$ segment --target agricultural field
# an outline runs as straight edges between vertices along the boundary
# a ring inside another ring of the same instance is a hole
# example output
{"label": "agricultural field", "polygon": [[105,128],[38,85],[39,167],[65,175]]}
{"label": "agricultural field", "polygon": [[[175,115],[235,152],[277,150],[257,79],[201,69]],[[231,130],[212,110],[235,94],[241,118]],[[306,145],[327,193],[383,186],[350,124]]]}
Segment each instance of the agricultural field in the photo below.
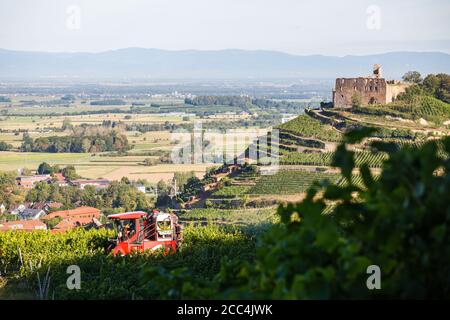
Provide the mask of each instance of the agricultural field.
{"label": "agricultural field", "polygon": [[277,194],[286,195],[299,193],[303,193],[311,186],[314,181],[319,181],[325,179],[335,182],[339,179],[340,175],[332,173],[311,172],[305,171],[283,170],[271,175],[262,175],[257,181],[255,186],[250,189],[248,193],[254,195],[266,195]]}
{"label": "agricultural field", "polygon": [[0,129],[9,131],[16,130],[43,131],[48,131],[53,129],[62,127],[64,120],[70,120],[72,125],[77,126],[83,124],[100,125],[104,121],[110,121],[121,122],[125,124],[136,124],[163,123],[167,121],[174,123],[183,123],[183,116],[167,114],[168,115],[160,114],[147,114],[143,115],[133,114],[126,114],[106,113],[104,114],[76,115],[70,116],[0,116]]}
{"label": "agricultural field", "polygon": [[84,98],[76,97],[72,100],[62,100],[58,97],[54,95],[10,95],[11,102],[0,102],[0,114],[29,115],[59,115],[57,114],[66,115],[93,112],[106,112],[110,110],[125,112],[131,110],[133,103],[138,103],[142,106],[146,106],[152,108],[156,111],[161,107],[166,107],[166,108],[183,105],[184,100],[175,98],[156,98],[141,96],[137,98],[128,98],[120,97],[120,100],[124,102],[124,105],[114,104],[90,105],[91,102],[105,100],[99,97]]}
{"label": "agricultural field", "polygon": [[[40,163],[46,162],[52,165],[58,165],[62,167],[69,165],[74,165],[79,175],[86,178],[104,178],[114,180],[120,180],[123,176],[127,176],[131,179],[136,179],[145,178],[152,182],[157,182],[162,179],[171,179],[173,175],[173,170],[178,169],[181,171],[196,171],[199,176],[203,174],[206,166],[182,165],[177,167],[168,165],[145,166],[144,161],[147,159],[158,159],[157,153],[161,155],[172,150],[173,145],[171,143],[170,133],[165,131],[156,131],[144,133],[134,132],[125,132],[128,139],[133,148],[129,153],[131,155],[115,155],[109,152],[96,154],[82,153],[51,153],[17,152],[12,151],[0,152],[0,170],[5,171],[15,171],[22,168],[27,168],[34,171]],[[20,146],[22,135],[18,136],[11,134],[0,133],[0,140],[10,143],[16,146]],[[38,133],[31,133],[30,137],[42,137],[56,134],[50,133],[42,134]]]}
{"label": "agricultural field", "polygon": [[[177,136],[172,136],[171,131],[160,131],[138,132],[139,126],[158,124],[193,125],[194,118],[185,115],[194,111],[199,114],[206,113],[213,115],[223,112],[240,111],[240,109],[227,106],[200,106],[184,105],[184,99],[166,98],[157,99],[148,97],[130,98],[123,98],[125,105],[89,105],[93,101],[103,100],[99,98],[77,98],[73,101],[61,101],[57,96],[21,95],[11,95],[11,102],[0,103],[0,139],[14,148],[7,152],[1,152],[0,171],[14,171],[24,168],[35,170],[40,163],[45,162],[63,167],[69,165],[74,165],[79,175],[85,178],[104,178],[116,181],[126,175],[131,179],[146,179],[151,182],[172,179],[174,171],[187,172],[193,171],[200,178],[211,164],[201,164],[197,165],[183,164],[174,166],[166,162],[177,143]],[[124,154],[115,154],[111,152],[88,154],[27,153],[15,152],[22,144],[25,130],[31,139],[55,136],[66,136],[71,134],[70,130],[60,131],[65,121],[76,128],[81,125],[101,125],[104,121],[127,124],[127,131],[123,131],[133,149]],[[226,148],[226,156],[231,159],[245,150],[250,141],[237,141],[229,139],[221,143],[221,148]],[[224,154],[213,140],[209,146],[209,152],[213,155]],[[213,118],[203,117],[202,121],[207,123],[218,121]],[[165,158],[164,163],[159,163],[161,157]],[[137,129],[132,131],[135,124]],[[138,102],[136,106],[131,105]]]}

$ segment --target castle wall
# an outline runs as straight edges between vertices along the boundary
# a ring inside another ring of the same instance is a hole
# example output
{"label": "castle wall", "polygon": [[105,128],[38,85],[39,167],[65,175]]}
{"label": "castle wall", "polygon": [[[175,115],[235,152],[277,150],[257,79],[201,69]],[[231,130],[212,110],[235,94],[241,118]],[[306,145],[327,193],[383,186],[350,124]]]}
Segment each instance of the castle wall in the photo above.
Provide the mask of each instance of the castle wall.
{"label": "castle wall", "polygon": [[395,101],[398,95],[399,94],[403,92],[404,92],[407,87],[411,86],[411,83],[398,82],[396,83],[389,83],[387,84],[386,97],[386,102],[391,102]]}
{"label": "castle wall", "polygon": [[[360,77],[358,78],[340,78],[336,79],[335,88],[333,95],[333,101],[334,107],[350,107],[352,103],[351,100],[354,93],[358,91],[361,96],[361,103],[364,105],[376,103],[387,103],[387,85],[385,79],[381,78],[366,78]],[[390,95],[394,94],[394,91],[390,90]]]}

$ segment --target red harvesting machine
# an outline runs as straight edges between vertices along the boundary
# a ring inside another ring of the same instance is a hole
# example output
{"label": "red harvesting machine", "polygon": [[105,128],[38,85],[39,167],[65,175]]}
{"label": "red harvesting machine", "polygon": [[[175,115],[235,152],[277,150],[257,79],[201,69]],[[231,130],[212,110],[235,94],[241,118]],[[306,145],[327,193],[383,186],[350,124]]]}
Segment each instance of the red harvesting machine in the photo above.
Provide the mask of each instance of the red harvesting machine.
{"label": "red harvesting machine", "polygon": [[153,210],[150,214],[142,211],[124,213],[109,215],[108,218],[112,220],[116,227],[118,232],[118,237],[109,248],[113,255],[124,255],[132,253],[134,251],[140,252],[149,251],[153,251],[161,249],[165,249],[165,254],[176,252],[182,239],[181,227],[178,222],[178,217],[174,214],[161,212],[157,210]]}

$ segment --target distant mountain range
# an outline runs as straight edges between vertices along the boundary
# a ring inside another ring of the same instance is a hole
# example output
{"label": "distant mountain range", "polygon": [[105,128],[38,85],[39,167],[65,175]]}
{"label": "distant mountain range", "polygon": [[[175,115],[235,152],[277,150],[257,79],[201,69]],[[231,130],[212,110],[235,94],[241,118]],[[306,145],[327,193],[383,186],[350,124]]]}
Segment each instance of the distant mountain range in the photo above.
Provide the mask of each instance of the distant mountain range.
{"label": "distant mountain range", "polygon": [[444,72],[450,74],[450,55],[445,53],[431,52],[394,52],[374,55],[338,57],[317,55],[299,56],[273,51],[253,51],[239,50],[201,51],[195,50],[173,51],[138,48],[127,48],[96,53],[56,53],[17,51],[0,49],[0,80],[15,79],[70,78],[93,79],[228,79],[315,78],[352,77],[370,75],[373,63],[381,64],[385,78],[399,78],[408,70],[417,70],[423,74]]}

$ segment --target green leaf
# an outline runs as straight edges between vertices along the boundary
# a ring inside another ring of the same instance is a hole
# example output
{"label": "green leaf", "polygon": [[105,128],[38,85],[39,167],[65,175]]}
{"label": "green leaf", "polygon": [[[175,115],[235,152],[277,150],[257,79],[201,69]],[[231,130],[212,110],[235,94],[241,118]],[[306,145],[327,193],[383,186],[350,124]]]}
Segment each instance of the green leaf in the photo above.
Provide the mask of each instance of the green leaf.
{"label": "green leaf", "polygon": [[332,165],[340,168],[343,175],[350,183],[351,181],[351,176],[353,169],[355,166],[354,156],[354,152],[346,150],[346,148],[345,144],[340,144],[342,145],[339,145],[335,152],[333,156],[332,163]]}
{"label": "green leaf", "polygon": [[354,129],[348,132],[344,135],[344,141],[348,143],[353,144],[361,142],[364,138],[371,136],[374,133],[378,131],[378,129],[371,127],[363,127],[355,129]]}

